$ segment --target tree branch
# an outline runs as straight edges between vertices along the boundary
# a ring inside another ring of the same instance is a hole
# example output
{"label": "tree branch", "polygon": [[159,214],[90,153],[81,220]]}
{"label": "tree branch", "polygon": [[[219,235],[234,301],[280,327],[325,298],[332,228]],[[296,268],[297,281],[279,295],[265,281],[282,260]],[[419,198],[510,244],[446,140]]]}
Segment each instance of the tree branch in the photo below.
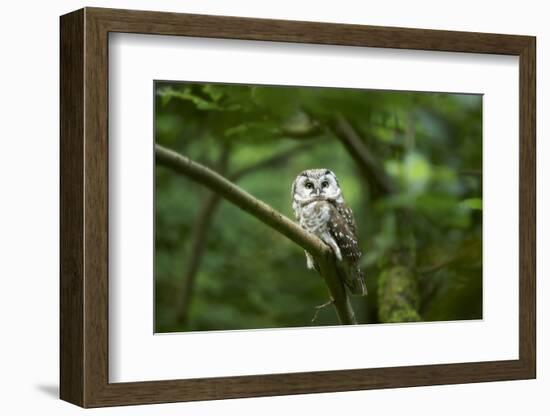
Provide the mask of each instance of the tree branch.
{"label": "tree branch", "polygon": [[235,182],[239,180],[243,177],[258,170],[271,167],[277,166],[285,162],[288,158],[293,156],[300,152],[318,144],[322,139],[314,141],[307,141],[270,157],[236,171],[233,174],[229,175],[229,179]]}
{"label": "tree branch", "polygon": [[[220,201],[219,195],[209,191],[200,209],[198,218],[193,229],[190,248],[187,258],[188,259],[182,281],[180,292],[179,300],[177,304],[177,317],[180,324],[184,325],[188,317],[192,295],[194,291],[196,279],[204,253],[206,245],[208,232],[217,207]],[[218,171],[223,174],[226,172],[228,166],[230,153],[230,146],[225,142],[222,147],[217,166]]]}
{"label": "tree branch", "polygon": [[[418,284],[414,271],[415,257],[415,250],[408,241],[415,238],[410,228],[411,216],[407,209],[401,209],[399,213],[400,220],[398,232],[399,236],[396,245],[392,251],[390,264],[383,269],[378,278],[378,311],[379,319],[383,322],[400,322],[417,321],[421,319],[418,311],[420,306]],[[392,178],[388,176],[376,157],[370,150],[349,121],[343,115],[338,115],[332,125],[333,131],[368,178],[373,179],[377,189],[384,196],[394,194],[398,189]],[[408,121],[409,146],[414,144],[414,132],[412,128],[412,120]]]}
{"label": "tree branch", "polygon": [[[177,314],[178,324],[183,326],[188,318],[190,305],[195,286],[196,276],[199,270],[204,254],[207,241],[207,235],[219,204],[221,200],[221,195],[217,193],[209,191],[199,210],[199,215],[195,223],[192,234],[189,252],[186,257],[188,259],[182,281],[179,299],[177,306]],[[289,158],[311,147],[318,142],[308,141],[267,158],[236,171],[233,174],[229,175],[229,179],[236,182],[246,176],[259,170],[276,166],[284,162]],[[226,148],[222,153],[217,171],[222,175],[226,173],[227,169],[228,149]]]}
{"label": "tree branch", "polygon": [[298,225],[265,203],[257,199],[219,174],[200,164],[186,157],[159,145],[155,144],[156,160],[161,164],[202,184],[266,224],[306,250],[317,260],[321,275],[324,279],[341,323],[346,324],[357,324],[347,293],[339,276],[339,271],[334,254],[330,248],[317,237],[305,231]]}
{"label": "tree branch", "polygon": [[184,271],[177,307],[177,313],[178,325],[184,326],[187,320],[191,301],[194,290],[196,278],[206,248],[207,236],[215,212],[221,199],[217,193],[209,192],[199,211],[200,213],[196,221],[191,238],[191,246],[189,252],[186,257],[187,261],[185,272]]}
{"label": "tree branch", "polygon": [[348,151],[350,155],[362,169],[366,173],[367,177],[373,178],[378,186],[381,188],[384,193],[390,194],[396,192],[396,187],[390,177],[387,176],[383,168],[379,164],[377,159],[365,144],[351,124],[344,116],[338,115],[333,125],[333,130],[344,146]]}

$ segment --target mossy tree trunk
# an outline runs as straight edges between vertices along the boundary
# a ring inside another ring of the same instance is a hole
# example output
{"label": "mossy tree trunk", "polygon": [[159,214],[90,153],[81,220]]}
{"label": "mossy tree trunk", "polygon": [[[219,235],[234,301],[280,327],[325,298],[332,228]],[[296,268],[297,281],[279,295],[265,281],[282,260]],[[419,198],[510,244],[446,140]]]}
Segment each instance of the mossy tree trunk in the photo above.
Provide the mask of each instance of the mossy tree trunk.
{"label": "mossy tree trunk", "polygon": [[[416,273],[416,251],[414,235],[410,227],[409,213],[401,210],[396,217],[397,227],[397,243],[390,254],[378,277],[378,318],[380,322],[412,322],[422,320],[419,313],[420,305],[420,295]],[[347,118],[338,115],[332,124],[332,130],[357,164],[361,173],[365,176],[371,187],[373,195],[377,197],[386,197],[396,192],[398,187],[387,174],[358,132]]]}
{"label": "mossy tree trunk", "polygon": [[392,265],[382,271],[378,279],[378,284],[379,320],[386,323],[395,322],[413,322],[420,321],[421,318],[418,312],[420,305],[420,299],[417,281],[412,269],[408,267],[396,264],[398,265]]}

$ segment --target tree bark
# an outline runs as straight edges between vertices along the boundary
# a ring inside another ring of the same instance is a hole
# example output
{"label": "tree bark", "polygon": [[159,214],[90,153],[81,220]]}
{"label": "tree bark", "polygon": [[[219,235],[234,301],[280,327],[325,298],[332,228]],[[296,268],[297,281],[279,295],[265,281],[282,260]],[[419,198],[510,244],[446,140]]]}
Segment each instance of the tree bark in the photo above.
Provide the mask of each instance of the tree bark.
{"label": "tree bark", "polygon": [[337,261],[331,249],[317,237],[305,231],[298,225],[265,203],[257,199],[227,179],[206,167],[182,155],[156,144],[155,152],[158,163],[174,170],[207,187],[227,200],[255,217],[264,223],[285,236],[311,254],[316,260],[319,265],[319,271],[325,282],[339,319],[342,324],[357,324],[355,316],[347,293],[339,277]]}
{"label": "tree bark", "polygon": [[384,270],[380,275],[378,281],[379,320],[384,323],[395,322],[413,322],[421,320],[419,313],[420,303],[419,293],[417,281],[410,267],[402,265],[393,265]]}
{"label": "tree bark", "polygon": [[347,150],[350,155],[359,166],[361,170],[369,180],[373,180],[376,187],[380,189],[381,193],[390,194],[396,192],[396,186],[380,165],[377,158],[369,149],[351,124],[345,117],[338,115],[334,121],[332,129],[336,136]]}

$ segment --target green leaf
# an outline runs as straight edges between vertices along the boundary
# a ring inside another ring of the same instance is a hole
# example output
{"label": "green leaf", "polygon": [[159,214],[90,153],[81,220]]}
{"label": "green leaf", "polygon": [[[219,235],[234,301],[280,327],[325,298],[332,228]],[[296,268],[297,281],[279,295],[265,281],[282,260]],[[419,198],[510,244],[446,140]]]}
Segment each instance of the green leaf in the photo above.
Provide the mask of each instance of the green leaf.
{"label": "green leaf", "polygon": [[158,95],[162,97],[161,98],[164,105],[166,105],[173,98],[190,101],[195,105],[197,109],[210,111],[215,110],[223,110],[223,108],[215,102],[209,101],[201,97],[190,92],[190,88],[185,88],[182,90],[175,90],[171,88],[165,88],[158,91]]}
{"label": "green leaf", "polygon": [[203,92],[209,96],[212,100],[212,101],[217,102],[224,96],[224,92],[225,90],[222,85],[210,84],[205,84],[203,87]]}

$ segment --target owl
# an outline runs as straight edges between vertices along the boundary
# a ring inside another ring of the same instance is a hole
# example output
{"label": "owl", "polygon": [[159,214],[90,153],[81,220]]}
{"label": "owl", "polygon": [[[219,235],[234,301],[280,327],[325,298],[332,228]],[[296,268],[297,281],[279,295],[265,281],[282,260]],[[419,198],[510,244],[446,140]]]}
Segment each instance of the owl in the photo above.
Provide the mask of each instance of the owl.
{"label": "owl", "polygon": [[[359,262],[362,255],[356,236],[356,226],[352,210],[345,203],[342,192],[335,174],[327,169],[310,169],[299,174],[292,185],[292,205],[296,218],[302,228],[318,237],[331,248],[345,273],[342,279],[351,294],[362,296],[367,294],[363,273],[360,269]],[[307,269],[317,268],[313,258],[306,250]]]}

